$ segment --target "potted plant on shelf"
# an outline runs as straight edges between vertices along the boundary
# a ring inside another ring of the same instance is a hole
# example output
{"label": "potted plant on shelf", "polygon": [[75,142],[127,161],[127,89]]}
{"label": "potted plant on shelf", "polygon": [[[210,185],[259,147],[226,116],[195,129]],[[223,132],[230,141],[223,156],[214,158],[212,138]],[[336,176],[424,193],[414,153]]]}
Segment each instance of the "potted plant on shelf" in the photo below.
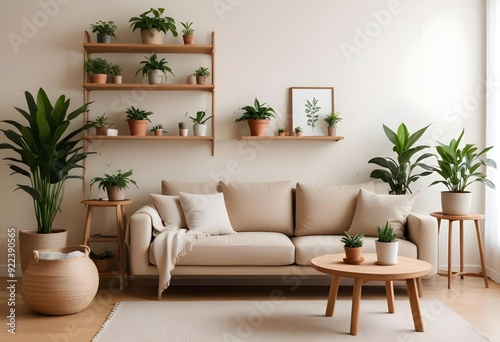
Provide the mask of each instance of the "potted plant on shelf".
{"label": "potted plant on shelf", "polygon": [[95,264],[98,271],[101,272],[110,272],[114,267],[115,262],[115,258],[114,254],[110,251],[109,250],[105,250],[105,251],[97,254],[92,251],[89,254],[90,259],[92,259]]}
{"label": "potted plant on shelf", "polygon": [[137,71],[135,75],[142,71],[143,77],[147,75],[148,76],[148,80],[150,84],[161,84],[164,76],[167,81],[167,76],[166,71],[173,75],[171,68],[167,66],[168,62],[163,58],[159,61],[156,53],[154,53],[149,57],[145,56],[146,60],[141,61],[140,64],[144,65],[139,69]]}
{"label": "potted plant on shelf", "polygon": [[393,265],[397,263],[398,247],[397,235],[388,221],[383,228],[379,226],[377,228],[378,238],[379,239],[375,241],[376,245],[377,264],[384,265]]}
{"label": "potted plant on shelf", "polygon": [[97,116],[94,122],[94,123],[96,130],[96,135],[107,135],[107,131],[108,127],[113,125],[113,124],[110,118],[104,113],[103,115]]}
{"label": "potted plant on shelf", "polygon": [[[196,113],[196,117],[188,117],[192,120],[193,124],[193,132],[194,136],[206,136],[207,125],[204,123],[209,120],[213,116],[205,117],[207,112],[203,111],[199,111]],[[188,114],[187,111],[185,116],[189,115]]]}
{"label": "potted plant on shelf", "polygon": [[206,79],[210,76],[210,71],[205,67],[199,67],[195,72],[194,74],[196,78],[196,83],[202,85],[206,83]]}
{"label": "potted plant on shelf", "polygon": [[164,8],[160,8],[156,9],[152,8],[151,9],[139,15],[139,17],[133,17],[128,21],[132,24],[129,26],[133,28],[133,32],[138,28],[141,32],[141,39],[144,44],[162,44],[167,31],[170,31],[174,37],[178,36],[177,30],[174,19],[166,16],[162,17],[165,10]]}
{"label": "potted plant on shelf", "polygon": [[1,143],[0,148],[14,152],[18,156],[3,158],[10,162],[9,166],[13,173],[22,176],[29,178],[29,184],[18,184],[17,189],[23,190],[32,198],[37,226],[37,230],[19,231],[21,265],[24,272],[33,256],[33,250],[52,248],[61,248],[66,246],[67,230],[53,229],[53,221],[60,210],[64,192],[65,180],[83,177],[70,173],[75,170],[83,168],[79,163],[93,152],[82,152],[82,147],[78,146],[80,140],[79,135],[86,130],[94,126],[92,122],[80,125],[73,121],[88,110],[88,103],[68,113],[70,102],[64,95],[59,96],[55,103],[51,103],[45,91],[40,87],[36,99],[27,90],[25,94],[28,110],[15,107],[27,123],[23,123],[13,120],[1,121],[10,125],[15,129],[1,129],[10,143]]}
{"label": "potted plant on shelf", "polygon": [[186,127],[184,122],[180,122],[178,123],[179,131],[179,135],[182,136],[187,136],[188,134],[188,129]]}
{"label": "potted plant on shelf", "polygon": [[234,121],[236,122],[247,121],[251,132],[251,136],[264,136],[270,119],[275,117],[274,114],[276,114],[273,108],[269,107],[266,103],[260,103],[256,97],[253,105],[248,105],[239,109],[244,109],[243,115]]}
{"label": "potted plant on shelf", "polygon": [[112,64],[110,67],[109,72],[112,76],[112,83],[117,84],[121,84],[122,82],[122,69],[120,65],[116,64]]}
{"label": "potted plant on shelf", "polygon": [[156,137],[157,136],[162,136],[164,132],[166,133],[163,128],[163,124],[158,124],[154,126],[150,131],[154,133]]}
{"label": "potted plant on shelf", "polygon": [[279,129],[278,127],[278,136],[285,136],[285,132],[286,132],[285,128],[280,127]]}
{"label": "potted plant on shelf", "polygon": [[362,252],[363,240],[364,234],[359,234],[351,235],[346,231],[344,231],[343,236],[340,241],[344,243],[344,249],[346,257],[343,262],[350,264],[360,264],[365,260],[362,256]]}
{"label": "potted plant on shelf", "polygon": [[93,33],[96,33],[97,41],[97,43],[111,43],[112,37],[116,38],[115,33],[115,31],[117,27],[114,23],[113,21],[104,21],[100,20],[95,24],[91,24],[90,27]]}
{"label": "potted plant on shelf", "polygon": [[91,83],[97,83],[102,84],[106,83],[108,73],[110,69],[111,65],[107,60],[100,58],[90,58],[85,61],[84,66],[85,71],[90,73],[89,79]]}
{"label": "potted plant on shelf", "polygon": [[182,34],[183,32],[183,40],[185,45],[190,45],[194,43],[194,29],[192,29],[192,22],[181,22],[181,24],[183,27]]}
{"label": "potted plant on shelf", "polygon": [[342,117],[341,117],[339,112],[332,112],[324,117],[324,122],[327,124],[328,128],[328,136],[336,136],[336,130],[338,123],[342,121]]}
{"label": "potted plant on shelf", "polygon": [[298,126],[294,128],[295,134],[298,137],[302,137],[303,135],[303,129],[299,126]]}
{"label": "potted plant on shelf", "polygon": [[145,136],[146,134],[148,122],[151,122],[148,116],[154,114],[150,111],[146,111],[132,106],[127,108],[126,112],[127,116],[127,121],[129,128],[131,136]]}
{"label": "potted plant on shelf", "polygon": [[486,174],[480,171],[481,166],[497,167],[494,160],[485,157],[486,153],[494,147],[492,145],[481,150],[474,144],[467,144],[461,149],[460,144],[464,135],[465,129],[463,129],[458,139],[453,139],[447,144],[439,142],[435,148],[438,154],[437,159],[437,166],[422,165],[422,167],[430,171],[435,172],[442,178],[431,183],[430,186],[437,184],[444,184],[448,190],[441,192],[441,201],[443,213],[447,215],[465,215],[469,213],[472,195],[471,192],[466,190],[468,186],[475,182],[479,182],[484,184],[490,188],[495,190],[495,185],[488,179]]}
{"label": "potted plant on shelf", "polygon": [[91,188],[94,184],[98,183],[98,189],[102,189],[102,190],[107,192],[108,200],[113,201],[119,201],[125,199],[125,188],[129,188],[129,184],[133,184],[138,188],[136,181],[130,177],[134,174],[132,169],[124,173],[120,170],[118,170],[114,173],[109,174],[105,173],[103,177],[95,177],[91,180],[90,184]]}
{"label": "potted plant on shelf", "polygon": [[376,169],[371,172],[370,177],[381,180],[387,183],[390,187],[389,194],[397,195],[411,193],[410,184],[416,181],[421,177],[430,175],[432,172],[426,171],[418,173],[413,173],[416,167],[426,168],[422,161],[432,156],[432,153],[424,153],[417,157],[415,161],[411,160],[416,154],[430,147],[426,145],[420,145],[414,146],[430,125],[424,127],[411,134],[404,123],[400,123],[396,133],[385,125],[382,126],[387,137],[394,146],[392,150],[396,153],[396,159],[388,157],[374,157],[367,162],[372,163],[380,166],[386,169]]}

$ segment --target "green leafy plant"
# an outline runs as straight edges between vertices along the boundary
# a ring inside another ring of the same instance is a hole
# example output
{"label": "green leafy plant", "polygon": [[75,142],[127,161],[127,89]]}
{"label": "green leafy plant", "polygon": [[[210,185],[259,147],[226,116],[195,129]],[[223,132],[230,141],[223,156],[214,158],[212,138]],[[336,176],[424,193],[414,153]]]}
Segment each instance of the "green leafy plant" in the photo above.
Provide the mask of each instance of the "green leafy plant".
{"label": "green leafy plant", "polygon": [[146,111],[132,106],[128,108],[127,108],[125,112],[127,115],[127,119],[130,120],[147,120],[151,122],[151,121],[148,117],[148,116],[154,114],[150,111]]}
{"label": "green leafy plant", "polygon": [[[0,149],[12,150],[18,157],[7,157],[3,159],[11,162],[9,166],[13,173],[29,178],[29,184],[18,184],[16,189],[21,189],[31,196],[33,201],[38,233],[45,234],[51,233],[52,225],[56,215],[59,211],[64,192],[64,186],[67,179],[83,177],[71,174],[73,170],[82,168],[80,162],[93,152],[82,152],[82,147],[77,147],[80,141],[79,134],[94,126],[92,122],[82,125],[78,125],[72,121],[88,110],[89,102],[68,113],[70,102],[64,95],[59,96],[55,103],[51,103],[45,91],[40,87],[35,101],[31,93],[25,92],[28,111],[19,108],[15,108],[28,123],[24,124],[13,120],[2,120],[6,124],[11,125],[14,129],[2,129],[3,133],[11,143],[0,143]],[[69,127],[76,127],[72,131]]]}
{"label": "green leafy plant", "polygon": [[193,75],[198,76],[203,76],[207,77],[210,76],[210,71],[205,67],[199,67],[195,72]]}
{"label": "green leafy plant", "polygon": [[103,115],[97,116],[94,122],[96,127],[104,127],[108,126],[113,125],[113,124],[110,118],[104,113]]}
{"label": "green leafy plant", "polygon": [[287,130],[284,128],[280,128],[282,127],[278,128],[278,133],[283,133]]}
{"label": "green leafy plant", "polygon": [[96,58],[94,59],[90,58],[85,61],[84,66],[85,71],[95,74],[108,74],[110,70],[111,66],[111,65],[107,60],[100,58]]}
{"label": "green leafy plant", "polygon": [[95,24],[91,24],[90,27],[93,33],[96,33],[104,35],[109,35],[115,37],[115,33],[114,33],[117,27],[114,23],[113,21],[104,21],[100,20]]}
{"label": "green leafy plant", "polygon": [[438,165],[434,166],[423,165],[424,168],[430,171],[435,172],[443,178],[433,182],[429,185],[444,184],[450,192],[465,192],[467,187],[474,182],[480,182],[492,189],[495,189],[495,185],[487,178],[486,174],[478,170],[482,165],[497,168],[496,162],[488,157],[480,158],[493,148],[493,145],[480,150],[473,144],[467,144],[462,148],[459,147],[464,135],[465,129],[463,129],[458,139],[453,139],[447,144],[439,142],[435,148],[439,156],[436,156]]}
{"label": "green leafy plant", "polygon": [[318,102],[318,101],[314,96],[312,100],[313,101],[307,100],[306,101],[305,107],[306,107],[305,111],[307,119],[307,125],[311,127],[313,131],[319,118],[319,116],[318,111],[322,108],[317,106]]}
{"label": "green leafy plant", "polygon": [[242,107],[244,111],[243,115],[239,118],[234,121],[237,122],[245,121],[251,119],[262,120],[266,119],[269,120],[275,117],[274,114],[276,114],[273,108],[269,107],[266,103],[260,103],[256,97],[253,106],[249,105]]}
{"label": "green leafy plant", "polygon": [[139,17],[133,17],[128,21],[132,24],[129,26],[133,28],[133,33],[137,28],[141,31],[148,30],[150,35],[154,36],[153,29],[166,33],[167,31],[171,31],[174,37],[178,36],[177,30],[174,19],[166,16],[162,17],[165,10],[164,8],[160,8],[156,9],[152,8],[151,9],[139,15]]}
{"label": "green leafy plant", "polygon": [[194,29],[192,29],[192,22],[181,22],[181,24],[183,27],[182,33],[185,35],[195,34],[194,33]]}
{"label": "green leafy plant", "polygon": [[363,246],[363,239],[364,235],[363,234],[359,234],[351,235],[346,231],[343,232],[343,237],[341,238],[341,242],[343,242],[346,247],[354,248]]}
{"label": "green leafy plant", "polygon": [[178,125],[179,129],[185,129],[186,127],[184,122],[179,122]]}
{"label": "green leafy plant", "polygon": [[153,127],[150,131],[153,132],[157,130],[163,130],[163,124],[158,124],[154,126]]}
{"label": "green leafy plant", "polygon": [[92,187],[96,182],[98,185],[98,189],[103,189],[101,190],[107,191],[111,186],[115,186],[120,190],[130,187],[127,185],[131,184],[135,185],[138,189],[137,182],[130,177],[134,174],[132,169],[126,172],[118,170],[114,173],[109,174],[105,173],[103,177],[94,177],[91,181],[90,186]]}
{"label": "green leafy plant", "polygon": [[105,252],[97,253],[97,254],[92,251],[89,253],[89,257],[93,260],[102,260],[111,259],[115,256],[114,255],[111,251],[107,250],[103,251]]}
{"label": "green leafy plant", "polygon": [[112,64],[109,69],[109,73],[114,76],[120,76],[122,72],[122,69],[120,65],[116,64]]}
{"label": "green leafy plant", "polygon": [[379,226],[377,227],[378,239],[379,242],[393,242],[397,239],[397,235],[388,221],[387,220],[384,227]]}
{"label": "green leafy plant", "polygon": [[142,71],[143,76],[144,76],[148,75],[150,71],[154,70],[158,70],[162,71],[165,76],[166,79],[167,77],[166,71],[174,75],[170,67],[167,66],[168,62],[163,58],[160,60],[158,60],[157,54],[153,53],[150,57],[144,56],[147,59],[142,61],[139,63],[144,65],[139,69],[137,71],[135,75]]}
{"label": "green leafy plant", "polygon": [[302,128],[299,126],[298,126],[294,128],[294,131],[297,132],[303,132]]}
{"label": "green leafy plant", "polygon": [[[211,116],[205,118],[206,112],[204,111],[199,111],[196,113],[196,117],[191,117],[190,115],[189,117],[195,125],[196,124],[203,124],[211,118],[213,117]],[[188,116],[188,115],[187,111],[185,116]]]}
{"label": "green leafy plant", "polygon": [[426,145],[422,145],[414,146],[430,125],[425,126],[414,133],[410,134],[406,126],[402,122],[395,133],[385,125],[382,126],[387,137],[394,146],[392,150],[396,153],[397,158],[395,159],[388,157],[376,157],[369,160],[368,163],[372,163],[380,166],[386,169],[376,169],[371,172],[370,177],[381,180],[389,184],[390,189],[389,193],[397,195],[402,194],[411,193],[410,184],[416,181],[421,177],[430,175],[433,172],[427,171],[419,173],[414,173],[416,167],[426,168],[422,161],[427,158],[432,157],[432,153],[425,153],[417,157],[415,161],[411,159],[419,152],[430,147]]}
{"label": "green leafy plant", "polygon": [[343,120],[339,112],[332,112],[324,117],[324,122],[330,127],[335,125]]}

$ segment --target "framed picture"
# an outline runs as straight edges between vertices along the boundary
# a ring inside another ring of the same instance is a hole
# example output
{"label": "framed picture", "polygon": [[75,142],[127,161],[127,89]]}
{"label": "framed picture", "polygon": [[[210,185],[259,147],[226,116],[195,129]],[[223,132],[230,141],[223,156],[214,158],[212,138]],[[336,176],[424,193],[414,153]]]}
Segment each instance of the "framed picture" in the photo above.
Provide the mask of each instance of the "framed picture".
{"label": "framed picture", "polygon": [[294,128],[299,126],[302,128],[304,136],[315,136],[326,135],[326,130],[325,125],[323,122],[323,117],[328,114],[334,112],[334,87],[290,87],[290,109],[291,117],[289,121],[290,123],[290,132],[293,132]]}

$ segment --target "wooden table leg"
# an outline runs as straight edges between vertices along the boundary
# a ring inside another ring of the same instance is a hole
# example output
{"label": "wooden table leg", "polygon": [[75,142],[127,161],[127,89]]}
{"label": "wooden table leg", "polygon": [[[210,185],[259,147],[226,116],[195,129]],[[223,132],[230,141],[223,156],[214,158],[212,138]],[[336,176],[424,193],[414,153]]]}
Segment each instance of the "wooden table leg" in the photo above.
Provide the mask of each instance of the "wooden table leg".
{"label": "wooden table leg", "polygon": [[325,316],[329,317],[333,317],[334,309],[337,297],[340,279],[340,277],[334,276],[332,276],[332,278],[329,293],[326,310],[325,315]]}
{"label": "wooden table leg", "polygon": [[357,332],[359,321],[360,304],[361,298],[361,293],[363,281],[364,280],[357,278],[354,279],[353,295],[352,302],[351,317],[350,334],[354,336],[357,335]]}
{"label": "wooden table leg", "polygon": [[416,279],[407,279],[406,282],[410,305],[414,323],[415,329],[416,331],[423,332],[424,330],[423,323],[420,311],[418,296],[417,292]]}
{"label": "wooden table leg", "polygon": [[452,225],[453,221],[450,220],[449,223],[448,245],[448,271],[447,269],[448,275],[448,289],[452,288],[451,287],[452,269],[451,270],[452,258]]}
{"label": "wooden table leg", "polygon": [[393,285],[393,281],[386,281],[385,284],[386,293],[388,308],[388,312],[390,313],[394,313],[395,311],[394,294]]}
{"label": "wooden table leg", "polygon": [[474,220],[475,225],[479,251],[481,264],[483,276],[486,288],[489,288],[489,285],[486,272],[483,249],[482,239],[480,227],[479,220]]}
{"label": "wooden table leg", "polygon": [[88,239],[89,241],[91,227],[92,217],[93,206],[92,205],[88,205],[87,208],[86,221],[84,235],[83,240],[83,244],[88,246]]}
{"label": "wooden table leg", "polygon": [[417,280],[417,284],[418,296],[421,297],[423,296],[423,289],[422,278],[418,278]]}
{"label": "wooden table leg", "polygon": [[464,243],[463,245],[464,235],[463,231],[464,229],[464,221],[462,220],[460,220],[460,267],[461,279],[464,279],[463,273],[464,271]]}

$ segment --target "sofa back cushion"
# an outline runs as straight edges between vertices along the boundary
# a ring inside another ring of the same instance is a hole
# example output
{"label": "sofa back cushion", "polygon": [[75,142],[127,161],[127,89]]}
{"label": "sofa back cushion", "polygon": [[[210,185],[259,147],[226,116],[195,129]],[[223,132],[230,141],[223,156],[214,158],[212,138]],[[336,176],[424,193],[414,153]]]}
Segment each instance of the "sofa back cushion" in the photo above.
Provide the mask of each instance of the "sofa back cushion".
{"label": "sofa back cushion", "polygon": [[243,182],[219,181],[219,190],[224,194],[225,201],[228,213],[233,229],[238,232],[251,231],[262,231],[279,232],[291,236],[293,235],[293,216],[292,193],[291,183],[288,181],[266,182]]}
{"label": "sofa back cushion", "polygon": [[355,211],[357,198],[361,188],[374,191],[374,181],[365,183],[352,185],[321,185],[315,184],[297,183],[296,188],[296,213],[295,236],[320,235],[333,235],[341,234],[350,228]]}
{"label": "sofa back cushion", "polygon": [[180,192],[190,193],[195,194],[215,194],[219,192],[216,182],[172,182],[164,180],[161,182],[162,195],[178,196]]}

